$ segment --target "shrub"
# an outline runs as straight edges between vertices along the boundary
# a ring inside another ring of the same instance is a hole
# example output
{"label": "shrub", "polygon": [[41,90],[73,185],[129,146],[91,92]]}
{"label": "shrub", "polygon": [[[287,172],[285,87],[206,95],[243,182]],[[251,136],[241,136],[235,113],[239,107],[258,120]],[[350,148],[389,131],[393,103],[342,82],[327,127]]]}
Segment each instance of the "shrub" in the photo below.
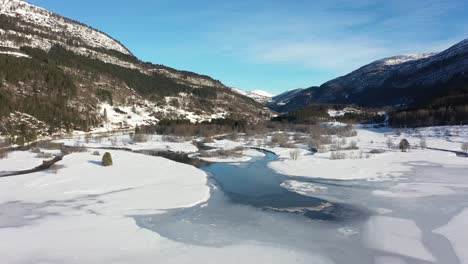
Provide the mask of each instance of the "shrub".
{"label": "shrub", "polygon": [[5,143],[1,141],[0,142],[0,159],[4,159],[8,157],[8,151],[6,143]]}
{"label": "shrub", "polygon": [[214,139],[211,137],[206,137],[203,142],[206,143],[214,143]]}
{"label": "shrub", "polygon": [[135,133],[133,136],[132,141],[135,143],[141,143],[146,142],[150,139],[148,139],[148,135],[140,133]]}
{"label": "shrub", "polygon": [[289,153],[292,160],[297,160],[299,156],[300,152],[298,149],[294,149],[296,150],[289,151],[291,152]]}
{"label": "shrub", "polygon": [[25,138],[21,136],[20,136],[16,138],[15,142],[17,145],[24,146],[25,142]]}
{"label": "shrub", "polygon": [[380,154],[385,152],[385,150],[379,149],[373,149],[369,151],[369,153],[374,154]]}
{"label": "shrub", "polygon": [[332,151],[330,157],[331,160],[337,160],[346,159],[346,154],[342,152],[336,151]]}
{"label": "shrub", "polygon": [[427,143],[425,139],[421,139],[420,141],[420,145],[421,149],[426,149],[427,147]]}
{"label": "shrub", "polygon": [[399,147],[402,152],[407,152],[407,151],[410,147],[410,145],[408,141],[406,140],[408,139],[402,139],[399,144]]}
{"label": "shrub", "polygon": [[271,139],[272,143],[278,144],[279,146],[284,147],[289,147],[288,140],[289,140],[289,136],[283,133],[277,133],[273,135]]}
{"label": "shrub", "polygon": [[52,158],[54,155],[50,153],[40,152],[36,154],[36,156],[37,158],[46,159]]}
{"label": "shrub", "polygon": [[228,137],[229,139],[234,141],[238,139],[238,133],[234,131],[234,132],[229,135]]}
{"label": "shrub", "polygon": [[464,142],[466,143],[462,143],[461,148],[462,151],[467,152],[468,152],[468,142]]}
{"label": "shrub", "polygon": [[355,141],[351,141],[349,145],[346,149],[349,150],[356,150],[360,148],[357,146],[357,142]]}
{"label": "shrub", "polygon": [[394,148],[395,145],[392,139],[390,138],[389,137],[386,141],[386,143],[387,147],[391,149]]}
{"label": "shrub", "polygon": [[38,148],[33,148],[30,150],[31,152],[36,154],[41,153],[41,150]]}
{"label": "shrub", "polygon": [[110,153],[108,152],[107,152],[103,155],[102,162],[102,166],[112,166],[113,164],[112,158]]}
{"label": "shrub", "polygon": [[93,155],[98,156],[100,156],[100,155],[99,151],[95,151],[91,154]]}
{"label": "shrub", "polygon": [[0,160],[3,159],[9,158],[8,157],[8,152],[3,149],[0,149]]}

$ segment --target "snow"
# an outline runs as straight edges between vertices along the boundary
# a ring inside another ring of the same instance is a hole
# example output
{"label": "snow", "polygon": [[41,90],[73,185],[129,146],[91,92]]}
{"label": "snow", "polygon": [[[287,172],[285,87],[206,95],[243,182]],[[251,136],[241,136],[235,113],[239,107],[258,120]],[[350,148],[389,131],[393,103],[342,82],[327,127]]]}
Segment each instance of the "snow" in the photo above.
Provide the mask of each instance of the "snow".
{"label": "snow", "polygon": [[[348,142],[356,141],[360,151],[341,151],[348,157],[346,159],[332,160],[329,152],[319,153],[312,155],[306,151],[302,151],[297,161],[287,157],[288,150],[279,148],[272,151],[280,154],[281,158],[268,164],[271,168],[280,173],[291,176],[343,180],[355,180],[359,179],[370,180],[386,180],[401,176],[412,169],[412,164],[419,162],[438,164],[442,166],[468,166],[466,158],[457,157],[454,153],[425,149],[411,149],[408,153],[403,153],[396,149],[389,149],[386,145],[386,141],[391,138],[396,145],[402,138],[407,138],[412,146],[417,146],[422,138],[426,138],[427,146],[451,150],[459,150],[462,141],[468,141],[468,126],[459,127],[438,127],[402,131],[400,136],[397,131],[385,128],[379,129],[370,129],[363,127],[357,127],[358,136],[346,139]],[[420,193],[410,195],[427,195],[433,191],[446,192],[451,191],[443,186],[431,186],[419,185]],[[368,154],[371,149],[381,149],[386,152],[380,154]],[[377,192],[377,196],[386,194]],[[363,151],[362,158],[355,158],[361,155]],[[408,190],[412,186],[406,186]]]}
{"label": "snow", "polygon": [[237,157],[198,157],[199,159],[210,162],[217,163],[242,163],[250,161],[254,158],[262,157],[266,155],[256,150],[251,149],[241,151],[241,156]]}
{"label": "snow", "polygon": [[361,111],[353,108],[345,108],[341,110],[337,110],[329,109],[327,112],[330,117],[338,117],[343,116],[347,113],[357,113],[357,114],[361,113]]}
{"label": "snow", "polygon": [[[210,195],[206,174],[201,170],[165,159],[125,151],[111,150],[114,167],[100,167],[101,156],[91,155],[92,151],[68,155],[51,170],[32,174],[0,179],[0,255],[10,263],[218,263],[240,262],[255,263],[333,263],[328,259],[310,252],[251,241],[243,241],[223,247],[207,247],[174,241],[149,230],[138,227],[131,216],[161,214],[174,208],[188,207],[206,202]],[[360,251],[361,239],[365,247],[362,252],[377,264],[388,264],[434,262],[445,252],[429,251],[433,238],[426,235],[435,227],[448,223],[432,231],[446,237],[450,242],[461,263],[466,263],[468,257],[465,251],[468,236],[464,227],[468,218],[468,208],[455,215],[459,201],[441,208],[441,218],[434,218],[437,224],[429,227],[418,216],[411,220],[402,207],[420,206],[412,199],[438,199],[450,201],[468,189],[468,185],[458,181],[462,177],[447,181],[424,174],[423,181],[410,181],[416,166],[433,166],[444,169],[445,167],[461,171],[468,166],[466,158],[456,157],[453,153],[422,149],[411,149],[407,154],[387,147],[385,142],[390,137],[395,143],[406,137],[414,147],[424,137],[429,145],[456,151],[468,137],[468,127],[445,127],[398,131],[386,128],[377,129],[358,126],[358,136],[347,139],[348,143],[353,139],[365,153],[372,149],[384,149],[385,153],[372,155],[368,158],[331,160],[329,152],[312,154],[303,144],[296,144],[289,148],[264,146],[266,135],[261,138],[249,138],[240,134],[236,140],[223,139],[206,144],[217,149],[231,150],[240,147],[259,147],[276,153],[280,158],[270,163],[271,167],[288,175],[339,180],[390,180],[386,182],[359,183],[370,188],[351,190],[354,183],[344,190],[343,197],[349,197],[348,204],[354,204],[356,199],[374,197],[358,203],[376,214],[362,222],[333,225],[333,236],[337,237],[335,248],[348,245],[346,241],[355,243]],[[128,135],[113,135],[98,139],[94,135],[56,140],[70,146],[81,145],[96,149],[102,154],[107,151],[99,148],[108,147],[124,147],[134,150],[157,149],[184,152],[195,156],[200,152],[190,139],[169,142],[165,136],[149,135],[146,142],[134,143]],[[333,185],[300,181],[292,177],[282,183],[281,187],[300,194],[330,200],[340,198]],[[29,152],[17,150],[0,162],[0,170],[34,167],[42,161]],[[242,157],[212,158],[213,162],[243,163],[265,155],[254,149],[244,149]],[[299,150],[299,160],[291,160],[290,153]],[[310,221],[310,226],[326,224],[319,221]],[[349,155],[357,151],[342,151]],[[46,153],[59,153],[47,149]]]}
{"label": "snow", "polygon": [[401,176],[403,172],[411,170],[410,166],[405,165],[397,162],[400,160],[398,154],[390,155],[386,156],[381,155],[366,159],[333,160],[323,157],[303,156],[296,160],[280,160],[272,162],[269,166],[278,172],[286,175],[307,177],[314,178],[335,179],[342,180],[373,179],[384,177],[387,178]]}
{"label": "snow", "polygon": [[312,196],[317,193],[322,193],[328,191],[326,187],[319,186],[315,184],[311,183],[290,180],[282,183],[281,186],[282,187],[292,192],[294,192],[307,196]]}
{"label": "snow", "polygon": [[254,100],[262,104],[265,104],[271,102],[274,95],[271,94],[265,91],[260,90],[246,91],[239,89],[235,88],[231,88],[231,90],[235,92],[253,99]]}
{"label": "snow", "polygon": [[370,218],[366,224],[363,239],[368,248],[409,257],[430,262],[434,262],[435,260],[431,253],[426,249],[422,242],[422,232],[413,221],[405,219],[382,216],[374,216]]}
{"label": "snow", "polygon": [[407,264],[405,263],[407,262],[402,259],[395,257],[384,256],[382,257],[376,257],[375,260],[375,264]]}
{"label": "snow", "polygon": [[468,252],[466,248],[468,244],[468,230],[466,229],[466,225],[468,222],[468,208],[466,208],[451,220],[448,224],[437,229],[432,232],[440,234],[446,237],[450,242],[455,251],[455,252],[461,263],[468,263]]}
{"label": "snow", "polygon": [[[207,247],[180,243],[167,239],[152,231],[138,227],[131,215],[159,214],[174,208],[189,207],[207,201],[210,195],[210,191],[207,185],[207,174],[191,166],[177,163],[166,159],[123,151],[111,150],[114,165],[110,167],[101,167],[100,162],[101,156],[95,156],[88,152],[70,154],[61,161],[54,170],[0,179],[0,255],[10,263],[192,263],[219,263],[220,258],[225,263],[286,263],[292,260],[296,263],[306,263],[333,264],[327,258],[294,249],[248,241],[222,247]],[[2,168],[30,167],[36,160],[31,152],[12,152],[6,160],[0,160]],[[264,155],[256,150],[246,150],[245,154],[252,156]]]}
{"label": "snow", "polygon": [[167,104],[161,105],[156,105],[146,100],[139,100],[140,104],[128,105],[111,105],[107,103],[102,103],[99,105],[100,113],[104,120],[104,124],[102,128],[97,128],[93,131],[113,131],[121,129],[126,129],[133,128],[137,126],[153,125],[160,121],[155,115],[167,117],[175,117],[179,119],[187,119],[194,123],[206,121],[210,121],[213,119],[225,118],[228,114],[228,112],[221,109],[214,109],[214,113],[197,113],[184,109],[184,107],[175,107],[170,104],[171,100],[176,100],[180,101],[184,100],[185,95],[181,95],[180,97],[165,97]]}
{"label": "snow", "polygon": [[274,95],[268,92],[261,90],[252,90],[250,93],[266,97],[274,97]]}
{"label": "snow", "polygon": [[[115,205],[110,207],[108,203],[90,205],[90,208],[102,210],[108,207],[114,213],[127,213],[147,210],[162,209],[188,206],[206,200],[209,196],[209,190],[206,184],[206,173],[187,165],[181,164],[162,158],[122,151],[109,151],[112,155],[114,165],[110,167],[104,167],[100,165],[101,156],[95,156],[88,152],[66,155],[60,165],[66,166],[55,173],[43,172],[24,176],[1,179],[1,188],[0,202],[18,201],[36,203],[41,203],[52,200],[63,200],[74,199],[89,195],[102,196],[101,199]],[[168,198],[172,189],[177,189],[183,191],[184,195]]]}
{"label": "snow", "polygon": [[220,140],[215,140],[215,142],[211,143],[205,143],[205,145],[210,147],[227,150],[231,150],[236,148],[241,147],[245,145],[243,142],[230,140],[224,139]]}
{"label": "snow", "polygon": [[105,34],[80,24],[74,23],[59,16],[55,16],[50,12],[42,8],[37,7],[24,1],[10,0],[1,0],[1,13],[10,16],[18,16],[25,21],[45,27],[54,32],[64,32],[68,35],[72,36],[85,42],[85,44],[93,47],[97,47],[116,50],[125,54],[131,54],[128,50],[116,41]]}
{"label": "snow", "polygon": [[376,196],[391,198],[418,198],[430,196],[443,196],[452,194],[456,194],[455,188],[468,188],[468,185],[452,185],[440,183],[399,183],[387,190],[374,190],[372,193]]}
{"label": "snow", "polygon": [[57,143],[62,143],[68,146],[81,146],[89,148],[124,148],[135,151],[148,150],[153,150],[168,151],[180,153],[193,153],[198,151],[198,149],[191,141],[171,142],[166,141],[164,136],[158,135],[144,135],[147,141],[143,142],[133,142],[129,135],[117,135],[100,138],[98,134],[94,138],[91,134],[91,137],[82,136],[65,139],[55,140],[52,142]]}
{"label": "snow", "polygon": [[[262,246],[239,246],[232,249],[214,249],[210,254],[208,249],[183,245],[163,238],[157,234],[138,227],[129,215],[162,213],[165,209],[187,207],[206,201],[210,194],[205,173],[191,166],[177,163],[166,159],[121,151],[110,151],[115,164],[110,167],[102,167],[99,163],[100,158],[87,153],[75,153],[65,157],[60,165],[64,167],[54,171],[49,171],[0,179],[0,237],[0,252],[2,259],[12,263],[136,263],[172,262],[179,263],[189,259],[183,252],[204,259],[203,253],[215,256],[243,251],[249,251],[261,259],[261,255],[272,249]],[[276,253],[278,258],[283,260],[292,253],[279,249]]]}
{"label": "snow", "polygon": [[29,58],[31,57],[26,54],[20,52],[4,51],[0,51],[0,54],[10,55],[16,57],[20,57]]}
{"label": "snow", "polygon": [[15,171],[22,170],[31,169],[42,164],[43,159],[37,158],[35,154],[31,152],[27,151],[12,151],[14,152],[9,152],[7,158],[3,159],[0,159],[0,171]]}
{"label": "snow", "polygon": [[108,130],[110,130],[121,127],[132,127],[146,125],[155,124],[158,120],[153,116],[151,116],[152,112],[144,108],[137,105],[133,106],[112,106],[106,103],[102,103],[100,106],[102,115],[106,114],[108,120],[106,122]]}
{"label": "snow", "polygon": [[346,124],[341,122],[333,121],[327,121],[329,122],[325,122],[319,123],[323,126],[336,127],[344,127],[348,125]]}
{"label": "snow", "polygon": [[430,57],[435,55],[438,53],[425,53],[421,54],[413,54],[398,56],[388,58],[380,60],[379,62],[384,63],[382,64],[387,65],[391,66],[401,64],[406,62],[418,60]]}

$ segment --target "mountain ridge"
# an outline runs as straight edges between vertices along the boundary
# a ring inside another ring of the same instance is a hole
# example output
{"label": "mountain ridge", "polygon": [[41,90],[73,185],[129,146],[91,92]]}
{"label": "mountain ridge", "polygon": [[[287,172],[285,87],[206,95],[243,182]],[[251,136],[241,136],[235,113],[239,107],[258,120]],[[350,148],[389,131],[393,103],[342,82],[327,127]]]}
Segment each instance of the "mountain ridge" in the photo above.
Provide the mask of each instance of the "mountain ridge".
{"label": "mountain ridge", "polygon": [[296,94],[287,103],[280,105],[276,102],[269,106],[273,109],[280,112],[293,111],[314,103],[349,104],[355,104],[367,107],[407,107],[417,104],[427,103],[433,97],[441,96],[451,91],[446,91],[442,88],[455,80],[466,80],[468,69],[468,38],[441,52],[416,55],[409,55],[395,56],[378,60],[363,66],[348,74],[326,82],[320,86],[307,88]]}
{"label": "mountain ridge", "polygon": [[[255,123],[270,117],[271,112],[250,98],[232,91],[218,80],[208,76],[186,71],[181,71],[162,65],[142,62],[122,44],[108,35],[79,22],[58,15],[20,0],[0,0],[0,112],[0,134],[13,134],[24,133],[25,127],[33,129],[35,124],[41,124],[40,134],[50,134],[72,130],[125,129],[136,126],[154,124],[163,119],[187,119],[193,122],[198,122],[221,118],[244,119]],[[27,120],[38,119],[29,122],[22,116],[30,116]]]}

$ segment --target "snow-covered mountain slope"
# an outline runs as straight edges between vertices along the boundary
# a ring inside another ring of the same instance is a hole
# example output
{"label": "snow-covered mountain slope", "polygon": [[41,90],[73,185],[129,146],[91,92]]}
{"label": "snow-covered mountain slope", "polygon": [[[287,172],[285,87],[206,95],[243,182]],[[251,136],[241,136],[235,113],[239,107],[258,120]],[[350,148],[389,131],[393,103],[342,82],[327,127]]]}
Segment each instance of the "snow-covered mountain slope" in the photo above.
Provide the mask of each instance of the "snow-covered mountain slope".
{"label": "snow-covered mountain slope", "polygon": [[160,65],[155,65],[141,62],[123,45],[118,41],[98,30],[73,20],[60,16],[42,8],[33,5],[21,0],[0,0],[0,49],[10,48],[16,54],[25,54],[19,49],[22,47],[29,47],[36,48],[48,51],[55,45],[60,45],[77,54],[97,59],[106,63],[112,64],[131,69],[136,69],[143,73],[148,74],[157,73],[176,80],[178,82],[198,88],[203,86],[218,87],[224,86],[218,81],[206,76],[184,71],[180,71]]}
{"label": "snow-covered mountain slope", "polygon": [[0,32],[0,46],[18,49],[23,46],[26,46],[48,50],[55,44],[61,44],[79,54],[91,56],[110,63],[121,64],[131,68],[130,63],[125,63],[111,55],[110,51],[116,51],[122,54],[133,57],[130,51],[124,46],[106,34],[82,24],[54,14],[44,9],[35,6],[21,0],[0,0],[0,11],[2,22],[2,29]]}
{"label": "snow-covered mountain slope", "polygon": [[288,105],[291,99],[295,98],[297,94],[299,94],[303,91],[302,87],[297,89],[292,89],[280,94],[273,97],[271,102],[267,105],[269,108],[278,112],[283,112],[283,108]]}
{"label": "snow-covered mountain slope", "polygon": [[[39,128],[36,124],[41,124],[41,131],[53,130],[60,131],[75,129],[84,130],[103,128],[130,128],[136,125],[153,124],[162,119],[186,119],[196,122],[221,118],[229,118],[242,119],[254,122],[270,117],[270,111],[247,96],[234,92],[219,81],[208,76],[186,71],[181,71],[164,66],[140,61],[121,43],[104,33],[78,22],[60,16],[20,0],[0,0],[0,134],[14,134],[21,127]],[[27,120],[20,118],[25,115],[32,117]],[[50,124],[50,129],[43,128]]]}
{"label": "snow-covered mountain slope", "polygon": [[[5,16],[18,19],[17,21],[20,31],[15,31],[3,32],[3,34],[16,34],[30,40],[29,45],[37,47],[50,48],[53,42],[78,41],[82,43],[77,44],[83,48],[86,46],[93,48],[115,50],[127,55],[132,55],[130,51],[117,41],[105,34],[96,30],[79,23],[54,14],[44,9],[35,6],[21,0],[0,0],[0,13]],[[27,28],[29,23],[37,28],[28,34],[21,32],[21,28]],[[14,48],[19,43],[10,42]],[[51,33],[55,35],[55,39],[47,39],[54,37],[49,35]],[[36,38],[43,34],[43,38]],[[24,45],[29,43],[20,43]]]}
{"label": "snow-covered mountain slope", "polygon": [[268,92],[261,90],[254,90],[250,92],[253,94],[255,94],[260,96],[267,97],[271,98],[275,96],[274,95]]}
{"label": "snow-covered mountain slope", "polygon": [[312,103],[358,104],[365,106],[406,106],[425,103],[441,96],[445,96],[454,89],[460,89],[460,85],[468,81],[468,38],[442,52],[417,55],[396,56],[379,60],[364,66],[344,76],[325,83],[319,87],[313,87],[305,89],[294,95],[282,109],[289,111],[302,108]]}
{"label": "snow-covered mountain slope", "polygon": [[233,91],[240,94],[248,97],[254,100],[259,103],[264,105],[269,103],[272,101],[273,95],[265,91],[260,90],[246,91],[240,89],[234,88],[232,88]]}

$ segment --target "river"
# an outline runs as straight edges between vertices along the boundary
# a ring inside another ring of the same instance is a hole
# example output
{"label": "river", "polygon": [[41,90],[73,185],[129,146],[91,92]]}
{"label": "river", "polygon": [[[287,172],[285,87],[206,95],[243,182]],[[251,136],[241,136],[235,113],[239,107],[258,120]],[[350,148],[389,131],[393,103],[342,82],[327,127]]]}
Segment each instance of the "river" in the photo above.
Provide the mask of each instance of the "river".
{"label": "river", "polygon": [[[421,243],[430,250],[435,259],[440,263],[459,263],[447,239],[431,232],[437,227],[447,223],[454,215],[467,205],[468,195],[466,191],[457,192],[444,196],[411,197],[403,200],[397,200],[375,195],[375,190],[388,190],[398,183],[408,183],[423,180],[427,182],[439,182],[445,174],[456,175],[450,180],[446,180],[447,184],[453,184],[463,180],[464,171],[457,168],[445,168],[432,164],[415,164],[411,176],[392,181],[379,182],[361,181],[338,181],[303,178],[293,178],[315,188],[298,193],[289,191],[280,185],[292,178],[276,173],[266,165],[278,157],[274,154],[265,152],[266,156],[247,163],[237,164],[216,163],[201,168],[210,175],[211,196],[208,202],[189,208],[169,210],[162,214],[147,216],[135,216],[134,219],[139,226],[154,231],[164,237],[186,244],[214,247],[218,247],[248,243],[257,243],[303,251],[309,254],[323,256],[335,263],[373,263],[380,257],[395,257],[410,263],[428,263],[413,257],[403,256],[397,252],[382,253],[382,249],[368,245],[377,241],[369,241],[369,220],[377,215],[391,215],[391,219],[410,219],[421,232]],[[397,249],[406,245],[396,245]],[[383,235],[388,231],[382,230]]]}

